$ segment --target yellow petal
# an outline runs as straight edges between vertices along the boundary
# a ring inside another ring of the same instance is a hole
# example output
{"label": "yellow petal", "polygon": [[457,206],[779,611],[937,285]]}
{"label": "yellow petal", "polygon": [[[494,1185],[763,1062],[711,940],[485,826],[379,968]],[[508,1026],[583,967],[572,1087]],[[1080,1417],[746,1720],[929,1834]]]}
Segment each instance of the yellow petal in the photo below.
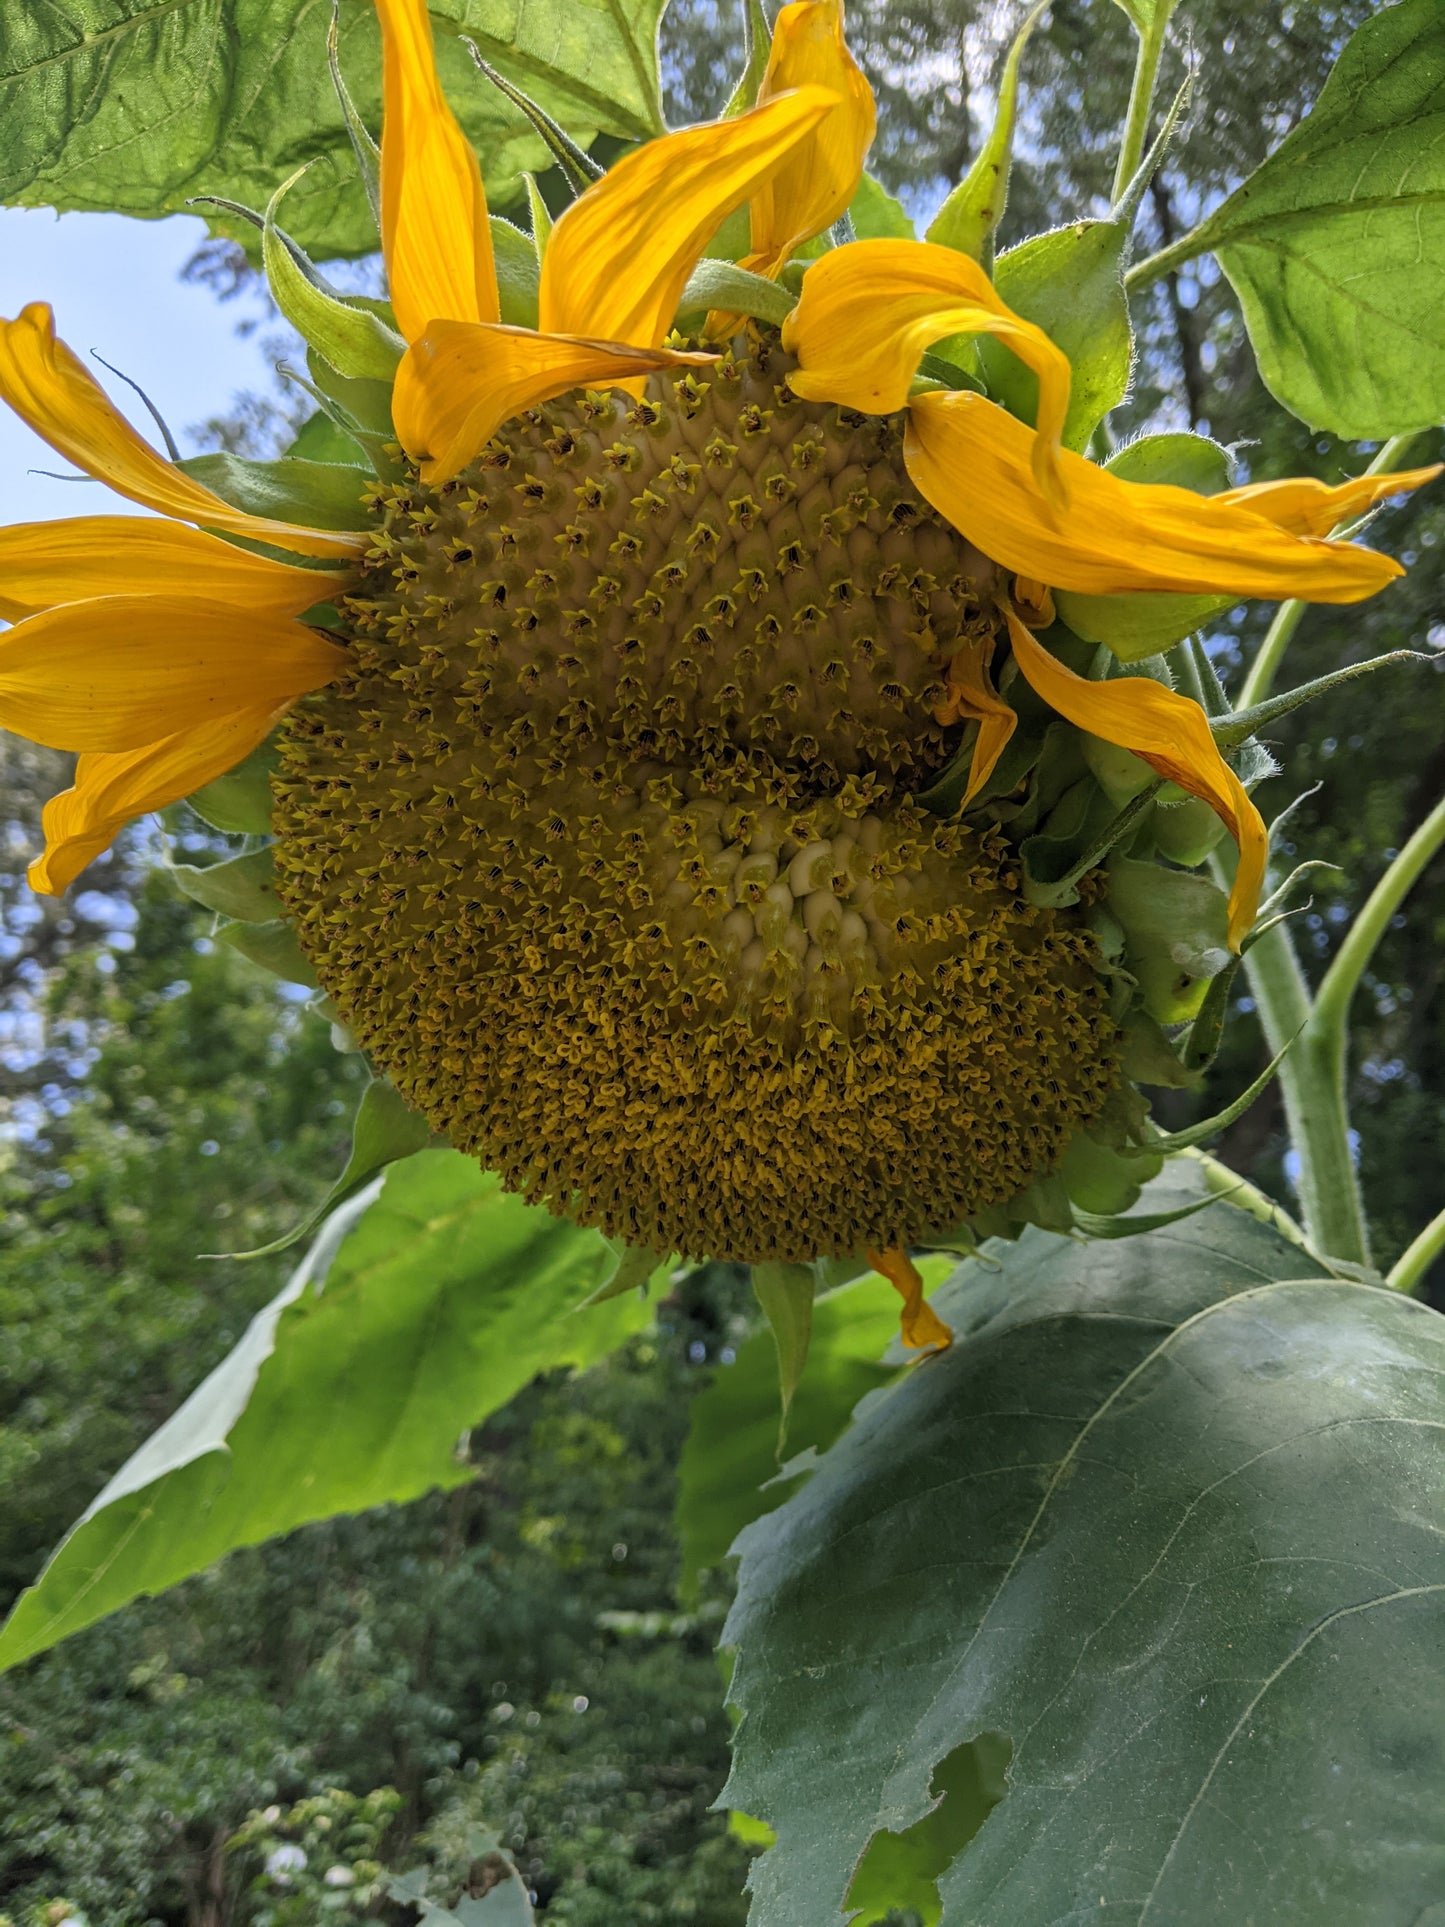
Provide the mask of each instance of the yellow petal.
{"label": "yellow petal", "polygon": [[904,1345],[914,1349],[931,1347],[942,1351],[952,1344],[952,1333],[923,1297],[923,1281],[908,1254],[897,1246],[882,1252],[869,1249],[864,1254],[868,1264],[888,1280],[904,1301],[900,1315],[900,1334]]}
{"label": "yellow petal", "polygon": [[603,388],[665,368],[707,364],[716,358],[709,354],[631,347],[619,342],[545,334],[507,325],[437,322],[411,347],[399,368],[392,402],[398,436],[407,452],[422,465],[423,480],[436,487],[471,462],[504,422],[552,397],[582,386]]}
{"label": "yellow petal", "polygon": [[1269,833],[1239,778],[1222,757],[1200,705],[1147,678],[1126,677],[1097,682],[1079,677],[1044,649],[1010,608],[1006,613],[1016,661],[1032,687],[1058,714],[1081,729],[1138,755],[1158,773],[1209,804],[1229,829],[1240,849],[1240,859],[1229,903],[1229,943],[1236,952],[1255,919],[1267,861]]}
{"label": "yellow petal", "polygon": [[258,556],[205,533],[174,522],[123,516],[99,516],[0,528],[0,618],[13,622],[61,603],[111,595],[192,595],[263,613],[296,614],[337,592],[336,574],[291,566]]}
{"label": "yellow petal", "polygon": [[1327,536],[1334,527],[1364,512],[1379,501],[1396,494],[1407,493],[1436,478],[1442,471],[1441,463],[1394,474],[1364,475],[1334,486],[1308,477],[1254,484],[1227,491],[1213,499],[1238,504],[1298,536]]}
{"label": "yellow petal", "polygon": [[324,556],[353,556],[365,551],[366,535],[318,531],[254,516],[230,506],[164,458],[139,435],[68,348],[55,338],[52,312],[46,304],[32,302],[12,321],[0,320],[0,396],[38,434],[67,459],[120,494],[161,513],[303,553]]}
{"label": "yellow petal", "polygon": [[1364,599],[1404,572],[1395,560],[1355,544],[1297,536],[1243,504],[1169,485],[1132,484],[1064,449],[1059,456],[1070,492],[1070,508],[1059,512],[1045,500],[1031,471],[1033,432],[983,397],[966,392],[920,394],[911,402],[904,461],[921,493],[980,550],[1006,567],[1063,589],[1096,596],[1149,590],[1347,603]]}
{"label": "yellow petal", "polygon": [[400,332],[411,342],[434,320],[496,321],[500,312],[486,199],[476,155],[448,105],[435,71],[432,31],[425,0],[376,0],[383,38],[383,115],[381,153],[382,245],[392,303]]}
{"label": "yellow petal", "polygon": [[872,413],[893,413],[905,407],[921,356],[933,342],[961,333],[987,333],[1006,339],[1013,352],[1033,370],[1039,381],[1037,434],[1024,427],[1036,480],[1049,495],[1059,493],[1058,449],[1069,402],[1071,371],[1068,359],[1038,327],[1015,314],[1000,298],[980,265],[956,249],[898,238],[857,241],[825,255],[805,272],[800,302],[784,326],[783,341],[801,365],[789,382],[799,395]]}
{"label": "yellow petal", "polygon": [[58,896],[92,860],[111,844],[119,830],[130,820],[181,799],[232,768],[266,737],[279,712],[268,708],[238,710],[132,751],[83,753],[77,760],[73,787],[52,798],[43,809],[44,853],[29,866],[28,879],[32,891]]}
{"label": "yellow petal", "polygon": [[990,681],[988,666],[993,650],[992,637],[967,640],[955,653],[947,672],[944,698],[934,710],[934,719],[944,726],[964,718],[979,724],[968,783],[959,807],[964,808],[988,781],[1017,724],[1016,712],[996,694]]}
{"label": "yellow petal", "polygon": [[837,95],[809,85],[740,115],[657,138],[622,158],[568,209],[552,229],[541,273],[539,326],[546,333],[587,336],[648,347],[658,347],[670,329],[686,278],[724,217],[773,176],[835,106]]}
{"label": "yellow petal", "polygon": [[347,652],[303,624],[192,598],[112,596],[64,605],[26,619],[0,636],[0,725],[50,747],[80,750],[133,750],[243,708],[274,709],[338,677],[348,662]]}
{"label": "yellow petal", "polygon": [[769,61],[758,94],[759,106],[799,86],[822,85],[838,97],[838,103],[751,199],[751,252],[741,265],[773,278],[800,245],[825,230],[846,210],[856,193],[877,120],[871,87],[845,45],[842,0],[795,0],[780,10],[774,26]]}

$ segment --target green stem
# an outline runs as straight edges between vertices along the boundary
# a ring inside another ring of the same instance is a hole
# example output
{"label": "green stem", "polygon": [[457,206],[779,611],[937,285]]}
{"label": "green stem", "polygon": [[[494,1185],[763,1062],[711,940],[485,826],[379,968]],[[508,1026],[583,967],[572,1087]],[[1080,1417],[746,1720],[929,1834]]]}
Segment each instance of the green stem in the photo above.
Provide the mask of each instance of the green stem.
{"label": "green stem", "polygon": [[1349,1007],[1365,969],[1403,899],[1445,841],[1445,799],[1441,800],[1389,865],[1356,918],[1329,967],[1317,994],[1310,1027],[1335,1044],[1343,1059],[1348,1026]]}
{"label": "green stem", "polygon": [[1343,1054],[1328,1047],[1314,1030],[1308,986],[1286,926],[1276,926],[1246,953],[1244,965],[1270,1051],[1277,1054],[1295,1037],[1278,1073],[1292,1145],[1300,1161],[1296,1187],[1308,1242],[1326,1256],[1361,1265],[1369,1263],[1365,1215],[1349,1142]]}
{"label": "green stem", "polygon": [[1445,1210],[1441,1210],[1422,1230],[1402,1255],[1387,1276],[1386,1283],[1391,1288],[1408,1294],[1412,1292],[1436,1258],[1445,1252]]}
{"label": "green stem", "polygon": [[1193,230],[1162,250],[1131,267],[1125,274],[1124,285],[1129,294],[1137,293],[1191,260],[1208,251],[1208,243],[1199,230]]}
{"label": "green stem", "polygon": [[1148,128],[1170,9],[1161,5],[1150,25],[1140,36],[1129,105],[1115,176],[1112,199],[1119,203],[1138,170],[1147,146]]}
{"label": "green stem", "polygon": [[[1280,604],[1241,689],[1236,708],[1241,711],[1252,707],[1268,697],[1286,651],[1308,606],[1304,601],[1292,600]],[[1419,439],[1418,432],[1392,438],[1381,447],[1365,473],[1372,475],[1394,471],[1404,466],[1406,457]],[[1340,524],[1332,533],[1336,535],[1346,532],[1348,524]]]}

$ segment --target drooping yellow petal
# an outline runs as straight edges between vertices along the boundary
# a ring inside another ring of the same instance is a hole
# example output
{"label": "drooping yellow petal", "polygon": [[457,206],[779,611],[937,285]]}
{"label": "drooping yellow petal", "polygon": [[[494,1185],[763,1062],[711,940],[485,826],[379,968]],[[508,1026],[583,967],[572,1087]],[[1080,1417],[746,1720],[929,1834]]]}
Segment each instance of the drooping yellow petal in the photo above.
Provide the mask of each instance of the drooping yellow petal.
{"label": "drooping yellow petal", "polygon": [[0,725],[50,747],[79,750],[134,750],[241,709],[275,709],[336,678],[348,664],[347,652],[300,622],[180,596],[114,596],[67,604],[30,617],[0,636]]}
{"label": "drooping yellow petal", "polygon": [[302,569],[265,558],[176,522],[124,516],[97,516],[0,528],[0,619],[12,622],[66,602],[113,595],[193,595],[262,613],[294,615],[335,594],[339,578],[333,571]]}
{"label": "drooping yellow petal", "polygon": [[1031,686],[1058,714],[1085,731],[1136,754],[1162,776],[1210,804],[1239,845],[1240,859],[1229,903],[1229,943],[1235,952],[1255,920],[1268,857],[1268,834],[1259,813],[1237,775],[1222,758],[1200,705],[1145,677],[1124,677],[1095,683],[1078,676],[1048,652],[1011,609],[1005,609],[1015,658]]}
{"label": "drooping yellow petal", "polygon": [[1039,385],[1037,433],[1023,427],[1036,480],[1046,494],[1061,495],[1059,447],[1070,396],[1071,370],[1067,356],[1034,324],[1015,314],[998,296],[981,265],[952,248],[904,239],[874,239],[855,242],[826,254],[805,272],[800,301],[783,328],[783,343],[801,364],[789,382],[799,395],[872,413],[892,413],[904,408],[921,357],[932,343],[959,333],[986,333],[1001,337],[1037,376]]}
{"label": "drooping yellow petal", "polygon": [[722,219],[773,176],[835,106],[838,97],[826,89],[807,85],[739,116],[663,135],[622,158],[566,211],[551,231],[541,272],[539,326],[545,333],[586,336],[656,348],[670,330],[684,283]]}
{"label": "drooping yellow petal", "polygon": [[66,458],[119,494],[164,514],[305,554],[330,557],[360,555],[369,541],[365,534],[311,530],[294,524],[254,516],[229,505],[161,456],[131,425],[68,348],[56,338],[50,307],[32,302],[12,321],[0,320],[0,396],[38,434]]}
{"label": "drooping yellow petal", "polygon": [[1364,475],[1333,486],[1312,478],[1297,478],[1248,485],[1222,493],[1214,499],[1242,506],[1298,536],[1326,537],[1334,527],[1359,515],[1379,501],[1396,494],[1409,493],[1442,473],[1442,464],[1392,474]]}
{"label": "drooping yellow petal", "polygon": [[235,766],[265,738],[277,717],[277,709],[266,707],[234,711],[140,748],[117,753],[89,752],[77,758],[73,787],[50,799],[41,815],[46,849],[28,868],[30,888],[40,894],[59,895],[95,857],[108,847],[127,821],[186,797]]}
{"label": "drooping yellow petal", "polygon": [[961,719],[973,720],[979,725],[968,782],[959,807],[964,808],[986,784],[1015,729],[1018,719],[1013,709],[997,695],[990,680],[988,667],[993,649],[992,637],[968,638],[955,653],[947,672],[944,698],[933,710],[935,720],[945,726]]}
{"label": "drooping yellow petal", "polygon": [[1364,599],[1404,572],[1395,560],[1355,544],[1298,536],[1238,502],[1169,485],[1129,483],[1065,449],[1059,453],[1071,496],[1068,511],[1057,510],[1044,499],[1032,472],[1033,432],[983,397],[967,392],[920,394],[911,402],[904,461],[919,491],[979,549],[1009,569],[1086,595],[1162,591],[1348,603]]}
{"label": "drooping yellow petal", "polygon": [[392,303],[400,332],[412,342],[435,320],[495,322],[500,314],[487,204],[476,155],[447,103],[435,70],[433,37],[425,0],[376,0],[383,38],[383,116],[381,150],[382,245]]}
{"label": "drooping yellow petal", "polygon": [[480,452],[499,426],[529,407],[580,386],[604,388],[665,368],[707,364],[716,358],[709,354],[631,347],[619,342],[546,334],[502,324],[437,323],[412,345],[399,367],[392,408],[398,436],[408,453],[422,465],[423,478],[434,487],[451,478]]}
{"label": "drooping yellow petal", "polygon": [[870,1249],[864,1254],[868,1264],[886,1278],[903,1300],[900,1316],[900,1333],[903,1344],[913,1349],[930,1347],[941,1351],[952,1344],[952,1331],[936,1314],[923,1296],[923,1280],[907,1253],[897,1246],[882,1252]]}
{"label": "drooping yellow petal", "polygon": [[751,251],[740,265],[773,278],[798,247],[834,223],[854,199],[876,127],[876,110],[871,87],[845,44],[842,0],[794,0],[780,10],[774,25],[770,56],[757,98],[760,106],[788,91],[812,84],[828,88],[839,102],[751,199]]}

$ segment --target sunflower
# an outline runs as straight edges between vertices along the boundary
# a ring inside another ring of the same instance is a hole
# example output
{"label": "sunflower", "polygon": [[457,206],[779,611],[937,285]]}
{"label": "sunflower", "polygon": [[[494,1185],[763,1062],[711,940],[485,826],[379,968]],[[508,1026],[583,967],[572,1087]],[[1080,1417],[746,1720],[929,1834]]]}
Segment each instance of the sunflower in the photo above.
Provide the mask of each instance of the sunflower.
{"label": "sunflower", "polygon": [[[1255,596],[1352,603],[1401,573],[1392,559],[1327,534],[1343,519],[1433,473],[1255,485],[1212,496],[1123,480],[1064,446],[1071,366],[1045,333],[1005,305],[976,261],[926,241],[867,239],[817,246],[854,200],[874,124],[873,98],[844,41],[841,0],[795,0],[781,11],[755,106],[628,151],[542,234],[535,328],[505,321],[479,164],[439,88],[424,0],[377,0],[385,54],[379,219],[398,357],[390,407],[405,470],[383,473],[357,505],[358,532],[312,529],[233,508],[149,448],[60,342],[41,305],[0,326],[0,393],[53,447],[167,521],[99,517],[6,530],[0,546],[0,719],[35,740],[80,752],[74,787],[48,804],[33,887],[62,890],[130,817],[192,794],[280,728],[273,823],[279,892],[320,983],[371,1058],[434,1125],[529,1196],[641,1247],[760,1260],[870,1251],[905,1293],[910,1340],[935,1337],[903,1250],[945,1226],[990,1224],[1062,1167],[1083,1135],[1118,1136],[1121,985],[1105,968],[1100,871],[1052,906],[1030,898],[1006,811],[986,809],[1024,712],[1125,751],[1214,812],[1240,847],[1220,954],[1238,950],[1256,915],[1267,851],[1265,825],[1197,703],[1154,675],[1108,676],[1055,625],[1054,597]],[[918,376],[937,343],[996,336],[1037,379],[1035,420],[1021,420],[973,387]],[[746,206],[752,240],[724,299],[768,282],[782,328],[713,310],[687,284],[727,216]],[[941,814],[928,793],[961,760],[965,777]]]}

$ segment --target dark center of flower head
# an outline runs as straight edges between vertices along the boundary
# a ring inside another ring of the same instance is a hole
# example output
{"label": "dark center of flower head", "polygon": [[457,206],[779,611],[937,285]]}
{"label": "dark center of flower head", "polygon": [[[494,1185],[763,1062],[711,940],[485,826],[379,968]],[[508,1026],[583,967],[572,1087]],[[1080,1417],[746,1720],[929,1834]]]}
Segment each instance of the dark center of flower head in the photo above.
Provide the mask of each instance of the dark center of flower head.
{"label": "dark center of flower head", "polygon": [[1008,1199],[1046,1172],[1117,1081],[1114,1039],[1087,936],[1070,916],[1027,905],[1007,846],[908,800],[950,756],[958,734],[933,720],[950,657],[987,624],[964,543],[909,487],[896,424],[797,401],[779,351],[766,343],[701,375],[652,379],[645,397],[573,395],[510,424],[467,472],[435,492],[414,481],[386,490],[364,581],[348,606],[355,668],[289,718],[275,814],[283,894],[321,981],[358,1039],[413,1105],[527,1196],[650,1249],[758,1261],[906,1245]]}

